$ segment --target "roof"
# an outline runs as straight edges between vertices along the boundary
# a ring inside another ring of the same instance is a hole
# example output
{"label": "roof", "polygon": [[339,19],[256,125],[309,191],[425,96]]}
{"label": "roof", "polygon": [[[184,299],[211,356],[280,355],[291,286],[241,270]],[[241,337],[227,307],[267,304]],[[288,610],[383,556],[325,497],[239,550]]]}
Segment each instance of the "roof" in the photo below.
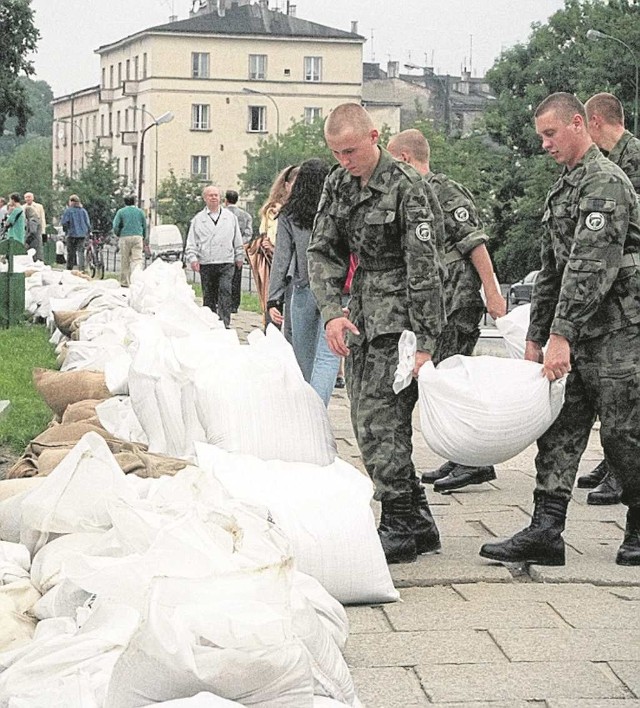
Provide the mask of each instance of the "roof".
{"label": "roof", "polygon": [[365,38],[358,34],[329,27],[269,9],[259,4],[237,5],[233,4],[221,17],[217,12],[200,13],[186,19],[152,27],[108,45],[103,45],[97,49],[97,54],[113,46],[147,33],[188,34],[204,34],[242,36],[257,36],[326,39],[339,39],[364,42]]}

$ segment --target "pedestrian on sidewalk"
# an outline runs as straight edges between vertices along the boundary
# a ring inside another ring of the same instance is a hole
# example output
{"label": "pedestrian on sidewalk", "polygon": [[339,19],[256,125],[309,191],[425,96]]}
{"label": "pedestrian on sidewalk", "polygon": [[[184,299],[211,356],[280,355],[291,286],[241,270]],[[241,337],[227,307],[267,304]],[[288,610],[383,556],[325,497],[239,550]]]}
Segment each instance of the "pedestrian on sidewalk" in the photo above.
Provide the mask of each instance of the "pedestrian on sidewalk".
{"label": "pedestrian on sidewalk", "polygon": [[87,211],[82,205],[78,195],[72,194],[69,198],[68,205],[61,218],[61,224],[66,235],[67,257],[66,269],[71,270],[77,266],[82,271],[85,265],[85,248],[86,240],[91,231],[91,224]]}
{"label": "pedestrian on sidewalk", "polygon": [[135,206],[135,196],[131,194],[124,197],[124,206],[116,212],[113,222],[113,230],[118,239],[120,255],[120,282],[123,287],[129,287],[132,273],[138,267],[142,268],[144,260],[143,255],[143,242],[147,235],[147,223],[145,214],[143,210]]}
{"label": "pedestrian on sidewalk", "polygon": [[526,562],[547,565],[565,565],[565,547],[562,533],[580,459],[586,447],[596,415],[600,416],[602,441],[606,456],[619,475],[622,488],[622,502],[628,506],[625,536],[615,561],[621,565],[640,565],[640,207],[632,183],[619,167],[603,156],[588,134],[585,108],[574,95],[556,92],[543,101],[535,111],[535,127],[544,148],[564,170],[547,195],[543,217],[542,266],[533,295],[524,359],[543,364],[543,374],[551,381],[567,376],[564,406],[552,427],[537,440],[536,477],[533,518],[529,526],[506,541],[483,544],[479,555],[502,562]]}
{"label": "pedestrian on sidewalk", "polygon": [[[237,206],[239,196],[237,191],[233,190],[228,190],[225,194],[225,207],[235,215],[238,221],[243,243],[245,249],[251,241],[253,236],[253,220],[250,214],[243,209]],[[241,264],[240,268],[236,266],[232,282],[232,296],[231,313],[237,313],[239,309],[241,300],[242,274],[243,268]]]}
{"label": "pedestrian on sidewalk", "polygon": [[25,217],[19,193],[12,193],[9,197],[6,222],[5,226],[7,238],[15,240],[25,245],[26,229]]}
{"label": "pedestrian on sidewalk", "polygon": [[[412,413],[418,398],[416,380],[396,396],[392,386],[398,359],[398,342],[403,329],[413,329],[418,341],[414,377],[431,357],[445,318],[440,266],[435,240],[429,187],[414,169],[395,160],[378,143],[379,133],[365,109],[357,103],[348,103],[337,106],[325,121],[325,141],[340,165],[334,166],[325,182],[308,252],[311,287],[323,316],[328,345],[337,356],[346,356],[346,378],[354,431],[366,468],[375,485],[375,498],[382,502],[382,516],[378,531],[388,563],[416,561],[417,554],[440,549],[439,535],[412,460]],[[342,308],[342,294],[352,252],[360,259],[351,286],[350,314],[347,318]]]}
{"label": "pedestrian on sidewalk", "polygon": [[[441,173],[432,172],[430,166],[430,146],[423,134],[414,128],[398,133],[389,141],[388,150],[396,158],[413,166],[433,189],[442,212],[444,231],[445,297],[447,321],[438,338],[433,358],[434,365],[456,354],[471,356],[480,336],[480,320],[486,309],[480,294],[481,285],[484,290],[488,312],[494,319],[506,315],[506,302],[499,289],[490,256],[486,246],[488,240],[471,193],[464,187]],[[446,493],[471,485],[494,480],[496,476],[494,466],[471,467],[448,461],[436,470],[422,474],[423,483],[433,484],[435,491]]]}

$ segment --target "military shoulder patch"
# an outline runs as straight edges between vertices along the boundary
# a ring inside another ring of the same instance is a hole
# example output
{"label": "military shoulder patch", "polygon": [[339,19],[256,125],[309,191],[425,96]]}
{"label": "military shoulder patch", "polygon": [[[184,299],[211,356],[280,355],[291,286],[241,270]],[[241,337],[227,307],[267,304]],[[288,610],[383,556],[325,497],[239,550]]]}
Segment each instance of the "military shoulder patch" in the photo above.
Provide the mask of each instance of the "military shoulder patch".
{"label": "military shoulder patch", "polygon": [[591,212],[586,216],[585,220],[585,224],[588,229],[592,231],[598,231],[602,229],[605,225],[606,221],[603,213],[599,212]]}
{"label": "military shoulder patch", "polygon": [[461,223],[468,221],[470,216],[467,208],[462,206],[461,206],[454,210],[454,216],[455,220]]}
{"label": "military shoulder patch", "polygon": [[431,238],[431,225],[427,222],[421,222],[416,228],[416,236],[420,241],[424,242],[428,242]]}

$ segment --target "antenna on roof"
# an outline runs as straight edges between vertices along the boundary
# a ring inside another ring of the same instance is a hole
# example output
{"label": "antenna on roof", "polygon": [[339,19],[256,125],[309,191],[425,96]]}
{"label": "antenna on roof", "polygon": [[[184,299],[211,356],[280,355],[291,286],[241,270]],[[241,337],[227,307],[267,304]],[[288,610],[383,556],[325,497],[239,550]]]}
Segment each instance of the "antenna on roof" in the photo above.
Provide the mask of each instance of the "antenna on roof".
{"label": "antenna on roof", "polygon": [[371,62],[374,63],[375,61],[374,39],[374,28],[371,28],[370,37],[371,35]]}
{"label": "antenna on roof", "polygon": [[163,0],[163,4],[169,8],[171,13],[169,19],[170,22],[173,22],[177,20],[177,16],[175,13],[175,1],[173,0]]}

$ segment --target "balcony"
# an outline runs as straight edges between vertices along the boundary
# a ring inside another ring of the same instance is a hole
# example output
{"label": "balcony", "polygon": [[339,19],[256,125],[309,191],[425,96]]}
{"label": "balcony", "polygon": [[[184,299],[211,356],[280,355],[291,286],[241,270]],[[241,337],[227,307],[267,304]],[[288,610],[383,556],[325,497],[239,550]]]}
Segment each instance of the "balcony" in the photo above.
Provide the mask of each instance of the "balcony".
{"label": "balcony", "polygon": [[115,98],[115,89],[111,88],[100,88],[99,93],[99,103],[112,103]]}
{"label": "balcony", "polygon": [[137,96],[139,89],[139,81],[135,80],[125,80],[122,85],[122,90],[123,96]]}
{"label": "balcony", "polygon": [[102,135],[97,137],[97,139],[99,146],[108,150],[112,150],[113,146],[113,135]]}
{"label": "balcony", "polygon": [[137,131],[120,131],[122,145],[131,146],[137,146],[139,139],[139,135]]}

